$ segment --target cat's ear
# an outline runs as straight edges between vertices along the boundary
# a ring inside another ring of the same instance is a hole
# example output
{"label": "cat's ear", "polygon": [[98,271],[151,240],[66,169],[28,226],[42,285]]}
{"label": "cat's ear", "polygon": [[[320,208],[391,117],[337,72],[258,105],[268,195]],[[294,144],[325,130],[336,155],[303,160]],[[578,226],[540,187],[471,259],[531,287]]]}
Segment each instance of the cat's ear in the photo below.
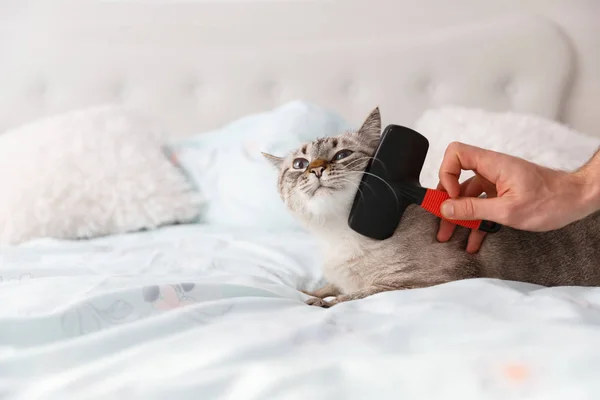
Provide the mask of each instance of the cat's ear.
{"label": "cat's ear", "polygon": [[376,107],[369,115],[365,120],[360,128],[357,133],[361,140],[363,140],[367,143],[371,144],[379,141],[381,133],[381,118],[380,114],[379,107]]}
{"label": "cat's ear", "polygon": [[262,155],[274,166],[279,169],[284,160],[284,158],[278,157],[275,156],[267,153],[261,152]]}

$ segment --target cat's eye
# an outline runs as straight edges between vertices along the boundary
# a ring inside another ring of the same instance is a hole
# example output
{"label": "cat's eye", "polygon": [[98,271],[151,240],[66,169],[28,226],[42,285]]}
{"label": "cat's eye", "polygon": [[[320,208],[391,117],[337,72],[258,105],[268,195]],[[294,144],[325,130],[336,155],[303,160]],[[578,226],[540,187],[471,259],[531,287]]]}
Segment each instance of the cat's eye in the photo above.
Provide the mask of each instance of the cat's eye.
{"label": "cat's eye", "polygon": [[293,162],[293,168],[298,170],[305,169],[308,167],[309,163],[309,161],[303,158],[295,158]]}
{"label": "cat's eye", "polygon": [[353,153],[351,150],[340,150],[334,155],[332,160],[334,161],[338,161],[348,157],[349,156]]}

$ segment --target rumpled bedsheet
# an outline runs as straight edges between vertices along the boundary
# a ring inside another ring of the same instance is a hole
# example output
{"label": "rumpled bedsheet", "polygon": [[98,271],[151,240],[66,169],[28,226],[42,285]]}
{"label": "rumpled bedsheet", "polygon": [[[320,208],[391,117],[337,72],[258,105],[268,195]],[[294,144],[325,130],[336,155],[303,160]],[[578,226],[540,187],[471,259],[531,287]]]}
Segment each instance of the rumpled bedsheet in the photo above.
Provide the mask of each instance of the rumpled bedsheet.
{"label": "rumpled bedsheet", "polygon": [[311,289],[321,284],[316,244],[303,232],[225,231],[200,225],[168,227],[154,231],[75,242],[40,240],[0,251],[0,398],[5,399],[360,399],[599,399],[600,387],[600,288],[544,288],[527,284],[484,279],[466,280],[423,289],[389,292],[326,309],[305,306],[300,288]]}

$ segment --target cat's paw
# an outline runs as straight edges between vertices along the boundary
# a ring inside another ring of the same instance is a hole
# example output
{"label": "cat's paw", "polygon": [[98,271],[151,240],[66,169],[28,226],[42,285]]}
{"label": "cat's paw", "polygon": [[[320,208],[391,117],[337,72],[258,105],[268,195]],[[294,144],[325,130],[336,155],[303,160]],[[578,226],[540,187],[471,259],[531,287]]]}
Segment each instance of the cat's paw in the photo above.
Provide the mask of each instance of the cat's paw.
{"label": "cat's paw", "polygon": [[317,296],[315,292],[308,291],[302,290],[299,291],[302,292],[302,293],[307,295],[311,297],[319,298],[321,297]]}
{"label": "cat's paw", "polygon": [[329,308],[338,303],[335,299],[331,301],[327,301],[323,299],[313,297],[305,301],[305,304],[312,306],[314,306],[324,308]]}

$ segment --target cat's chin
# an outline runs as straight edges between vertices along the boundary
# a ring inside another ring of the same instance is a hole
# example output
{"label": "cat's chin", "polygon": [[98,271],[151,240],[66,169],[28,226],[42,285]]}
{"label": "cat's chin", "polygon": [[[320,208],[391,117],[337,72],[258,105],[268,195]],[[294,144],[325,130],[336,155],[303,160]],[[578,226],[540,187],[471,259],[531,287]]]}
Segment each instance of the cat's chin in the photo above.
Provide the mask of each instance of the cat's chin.
{"label": "cat's chin", "polygon": [[321,198],[327,196],[331,196],[334,191],[335,193],[336,189],[321,185],[321,186],[316,187],[309,196],[310,196],[310,200],[316,197],[320,197]]}
{"label": "cat's chin", "polygon": [[334,189],[321,186],[311,196],[306,198],[304,206],[304,211],[310,219],[323,222],[346,221],[354,198],[354,193],[351,193],[347,190]]}

